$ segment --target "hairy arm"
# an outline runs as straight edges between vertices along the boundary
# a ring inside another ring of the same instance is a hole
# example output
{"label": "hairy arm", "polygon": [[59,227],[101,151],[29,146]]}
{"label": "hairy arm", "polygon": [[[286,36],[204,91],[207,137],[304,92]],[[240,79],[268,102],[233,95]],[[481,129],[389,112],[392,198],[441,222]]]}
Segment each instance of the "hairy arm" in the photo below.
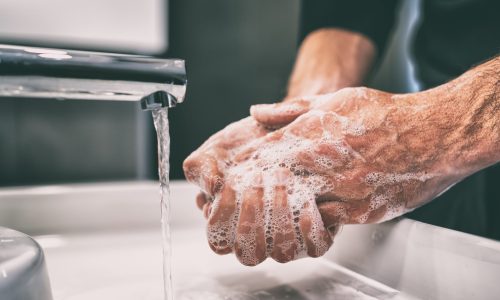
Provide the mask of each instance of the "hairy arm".
{"label": "hairy arm", "polygon": [[[407,94],[391,94],[364,88],[343,89],[337,93],[316,97],[316,101],[292,101],[279,104],[254,106],[251,111],[254,118],[265,126],[277,124],[276,120],[286,120],[290,124],[281,123],[284,129],[300,122],[294,118],[319,110],[333,113],[346,117],[346,121],[362,124],[365,129],[363,134],[344,133],[343,141],[362,158],[358,161],[356,157],[345,164],[345,170],[335,170],[337,174],[346,175],[352,171],[356,174],[349,183],[345,181],[335,187],[330,194],[353,205],[376,199],[379,194],[390,195],[402,208],[399,214],[417,207],[431,200],[451,185],[480,170],[500,161],[500,58],[497,57],[470,70],[454,80],[440,86],[422,92]],[[354,190],[359,191],[366,187],[365,174],[375,171],[380,174],[404,175],[394,182],[387,182],[373,190],[368,189],[367,195],[347,201]],[[322,213],[324,219],[331,219],[325,223],[336,223],[341,218],[336,214],[338,203],[324,203]],[[360,222],[355,217],[361,213],[367,213],[362,205],[360,209],[349,207],[350,212],[340,223]],[[388,218],[377,215],[367,219],[368,223]],[[412,179],[410,174],[418,174],[422,176],[420,182]],[[301,104],[300,114],[293,107]]]}
{"label": "hairy arm", "polygon": [[325,28],[310,33],[304,40],[300,47],[290,79],[288,88],[287,99],[334,92],[341,88],[361,85],[367,74],[370,70],[376,53],[375,45],[366,37],[360,34],[353,32],[339,29],[329,28]]}
{"label": "hairy arm", "polygon": [[[496,57],[470,70],[454,80],[433,89],[413,94],[406,95],[407,100],[413,103],[428,103],[430,108],[423,116],[427,129],[426,135],[437,137],[436,150],[447,153],[444,158],[449,164],[454,166],[454,171],[458,176],[465,177],[486,167],[500,161],[500,57]],[[429,138],[421,136],[422,142]]]}

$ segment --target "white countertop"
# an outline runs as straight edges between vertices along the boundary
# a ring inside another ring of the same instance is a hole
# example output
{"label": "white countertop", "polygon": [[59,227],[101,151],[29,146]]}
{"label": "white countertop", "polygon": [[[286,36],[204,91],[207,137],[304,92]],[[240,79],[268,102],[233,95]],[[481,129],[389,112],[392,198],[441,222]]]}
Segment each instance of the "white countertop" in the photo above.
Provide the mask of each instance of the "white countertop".
{"label": "white countertop", "polygon": [[[362,225],[346,226],[338,236],[332,249],[321,259],[304,259],[282,265],[269,260],[256,267],[245,267],[239,264],[234,256],[219,256],[211,252],[205,239],[204,220],[194,201],[196,189],[184,182],[173,182],[172,187],[172,220],[174,285],[178,299],[330,299],[457,299],[495,299],[500,293],[500,242],[490,240],[405,219],[377,225]],[[157,182],[120,182],[114,183],[86,184],[0,189],[0,225],[35,235],[45,252],[55,300],[72,299],[162,299],[162,278],[159,191]]]}

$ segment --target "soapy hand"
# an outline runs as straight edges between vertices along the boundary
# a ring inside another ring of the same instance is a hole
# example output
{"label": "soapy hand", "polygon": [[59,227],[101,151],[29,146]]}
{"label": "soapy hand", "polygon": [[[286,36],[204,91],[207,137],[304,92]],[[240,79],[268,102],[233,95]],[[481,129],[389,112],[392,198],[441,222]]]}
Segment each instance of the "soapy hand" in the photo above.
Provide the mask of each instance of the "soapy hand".
{"label": "soapy hand", "polygon": [[224,178],[226,170],[233,164],[233,160],[234,152],[248,143],[269,133],[270,132],[250,117],[248,117],[237,122],[231,124],[222,130],[213,135],[185,160],[184,165],[184,169],[187,180],[196,184],[200,187],[201,191],[197,196],[196,202],[198,207],[203,210],[205,217],[208,217],[211,201],[215,195],[220,194],[221,190],[224,185]]}
{"label": "soapy hand", "polygon": [[[227,127],[214,135],[185,160],[184,167],[186,178],[200,187],[203,191],[197,197],[197,203],[208,219],[208,236],[210,248],[221,255],[235,251],[242,264],[254,265],[262,261],[269,255],[282,263],[296,258],[299,251],[297,242],[298,230],[308,232],[314,230],[318,238],[325,241],[319,243],[318,249],[307,239],[310,244],[308,254],[312,256],[321,256],[331,244],[331,239],[323,227],[313,222],[321,219],[314,205],[309,211],[316,213],[314,217],[307,214],[305,209],[299,217],[299,208],[292,214],[287,199],[288,195],[283,183],[277,183],[272,203],[268,200],[264,209],[264,179],[259,176],[252,178],[252,186],[247,188],[242,186],[243,192],[230,183],[241,183],[242,178],[236,178],[237,170],[253,151],[253,146],[263,142],[258,140],[271,132],[251,117],[248,117]],[[278,117],[266,127],[275,126],[291,121],[307,109],[309,104],[304,100],[294,100],[285,109],[283,118]],[[285,170],[276,172],[276,176],[285,181],[291,175]],[[264,218],[268,219],[268,226],[255,228],[254,223],[264,224]],[[300,218],[300,226],[292,226],[292,220]],[[271,219],[274,224],[272,229],[270,223]]]}
{"label": "soapy hand", "polygon": [[[374,223],[391,219],[417,207],[428,201],[458,180],[458,172],[451,171],[445,158],[446,150],[436,154],[437,144],[444,132],[438,123],[428,122],[437,114],[427,98],[410,95],[396,95],[365,88],[346,88],[336,93],[319,96],[309,103],[309,110],[284,127],[268,135],[263,139],[279,141],[258,146],[256,156],[261,157],[255,164],[260,165],[264,159],[269,161],[264,164],[278,163],[283,165],[295,175],[290,187],[296,193],[306,191],[307,195],[301,199],[312,197],[319,210],[325,227],[334,229],[343,224]],[[265,126],[274,126],[277,119],[284,119],[287,103],[269,105],[256,105],[251,110],[253,117]],[[278,158],[274,160],[264,153],[266,148]]]}
{"label": "soapy hand", "polygon": [[[319,257],[327,251],[338,228],[344,224],[370,223],[388,220],[420,205],[442,191],[457,179],[440,173],[444,159],[433,151],[436,129],[422,120],[429,119],[429,104],[421,99],[417,101],[411,97],[398,96],[365,88],[348,88],[335,93],[304,99],[299,99],[278,104],[253,106],[251,110],[252,117],[231,125],[213,137],[185,161],[184,167],[188,180],[196,183],[214,199],[205,203],[208,220],[207,234],[210,246],[216,252],[222,254],[233,252],[244,265],[256,265],[270,256],[281,263],[305,256]],[[224,147],[225,134],[232,145]],[[236,139],[228,133],[238,134],[244,132]],[[210,154],[204,153],[210,147]]]}

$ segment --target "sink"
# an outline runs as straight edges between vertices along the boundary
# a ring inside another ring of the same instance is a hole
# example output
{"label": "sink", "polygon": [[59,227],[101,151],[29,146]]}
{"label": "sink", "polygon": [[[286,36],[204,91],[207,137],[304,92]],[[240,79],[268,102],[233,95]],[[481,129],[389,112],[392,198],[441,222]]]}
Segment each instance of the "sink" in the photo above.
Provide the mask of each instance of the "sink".
{"label": "sink", "polygon": [[[173,253],[174,286],[176,291],[176,299],[324,299],[334,295],[338,299],[388,299],[398,294],[395,290],[326,260],[305,259],[284,265],[268,261],[254,268],[245,267],[239,264],[233,256],[215,256],[205,243],[203,231],[195,229],[181,229],[175,231]],[[84,299],[162,299],[162,277],[160,231],[138,231],[126,233],[80,235],[57,237],[59,246],[46,249],[50,273],[53,283],[55,299],[77,300]],[[41,244],[49,244],[57,238],[52,236],[37,238]]]}
{"label": "sink", "polygon": [[30,237],[22,233],[4,227],[0,227],[0,299],[5,300],[51,300],[52,298],[49,280],[45,262],[43,252],[37,242]]}
{"label": "sink", "polygon": [[[220,256],[211,252],[205,238],[205,221],[195,205],[196,188],[184,182],[172,182],[172,208],[173,274],[176,299],[403,299],[495,299],[500,292],[500,288],[496,281],[500,276],[500,243],[498,242],[405,219],[401,219],[376,225],[361,225],[345,226],[336,239],[333,247],[324,257],[316,259],[308,258],[285,264],[279,264],[269,259],[255,267],[245,267],[232,255]],[[160,224],[160,208],[157,183],[148,181],[13,188],[0,189],[0,224],[31,234],[44,250],[54,300],[103,299],[162,299],[162,258]]]}

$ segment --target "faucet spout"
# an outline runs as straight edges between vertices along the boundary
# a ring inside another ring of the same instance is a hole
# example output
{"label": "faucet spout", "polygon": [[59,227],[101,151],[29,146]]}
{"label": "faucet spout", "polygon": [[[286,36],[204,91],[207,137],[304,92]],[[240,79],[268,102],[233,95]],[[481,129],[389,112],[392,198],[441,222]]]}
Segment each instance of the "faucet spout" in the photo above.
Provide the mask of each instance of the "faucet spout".
{"label": "faucet spout", "polygon": [[164,107],[172,107],[184,101],[187,81],[184,61],[179,59],[160,59],[144,56],[39,48],[4,45],[0,45],[0,97],[11,98],[43,98],[83,100],[100,100],[139,101],[143,109],[148,110]]}

